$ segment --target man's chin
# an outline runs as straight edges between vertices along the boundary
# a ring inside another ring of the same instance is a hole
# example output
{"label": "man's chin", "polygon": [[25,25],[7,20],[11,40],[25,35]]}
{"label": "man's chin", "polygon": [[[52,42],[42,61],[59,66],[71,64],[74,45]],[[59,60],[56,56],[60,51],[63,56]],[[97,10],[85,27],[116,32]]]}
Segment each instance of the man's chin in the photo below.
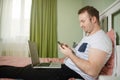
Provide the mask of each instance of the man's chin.
{"label": "man's chin", "polygon": [[85,33],[87,33],[87,30],[84,30]]}

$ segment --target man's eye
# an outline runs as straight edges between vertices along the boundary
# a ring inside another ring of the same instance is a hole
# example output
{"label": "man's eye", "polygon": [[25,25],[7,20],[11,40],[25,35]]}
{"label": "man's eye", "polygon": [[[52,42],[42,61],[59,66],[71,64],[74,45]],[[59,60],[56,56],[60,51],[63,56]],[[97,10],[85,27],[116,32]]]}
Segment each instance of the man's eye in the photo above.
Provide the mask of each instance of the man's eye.
{"label": "man's eye", "polygon": [[86,21],[84,20],[80,21],[83,23]]}

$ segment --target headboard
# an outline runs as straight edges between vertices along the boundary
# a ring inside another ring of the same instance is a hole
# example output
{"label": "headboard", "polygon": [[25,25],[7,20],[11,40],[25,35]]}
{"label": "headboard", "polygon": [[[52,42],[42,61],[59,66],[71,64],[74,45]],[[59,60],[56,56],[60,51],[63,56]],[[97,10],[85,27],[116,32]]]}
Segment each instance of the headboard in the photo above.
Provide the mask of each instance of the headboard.
{"label": "headboard", "polygon": [[[100,15],[100,19],[101,23],[103,19],[104,20],[107,16],[107,21],[108,31],[111,30],[112,27],[115,31],[116,29],[115,33],[116,31],[116,34],[118,33],[118,37],[117,35],[116,36],[116,43],[118,41],[118,43],[115,48],[116,50],[115,51],[116,55],[115,53],[116,59],[116,67],[115,65],[116,69],[116,72],[115,72],[117,76],[120,76],[120,71],[119,73],[120,69],[120,32],[118,32],[119,31],[120,27],[120,0],[116,0],[115,2],[103,11]],[[116,24],[117,22],[117,27],[115,26],[113,26],[113,22],[115,22],[113,18],[114,18],[113,15],[117,13],[119,12],[119,17],[117,17],[117,21]],[[117,36],[118,38],[117,40]]]}
{"label": "headboard", "polygon": [[113,14],[118,11],[120,10],[120,0],[116,0],[115,2],[103,11],[100,15],[100,19],[101,21],[104,17],[108,17],[108,32],[112,27],[112,14]]}

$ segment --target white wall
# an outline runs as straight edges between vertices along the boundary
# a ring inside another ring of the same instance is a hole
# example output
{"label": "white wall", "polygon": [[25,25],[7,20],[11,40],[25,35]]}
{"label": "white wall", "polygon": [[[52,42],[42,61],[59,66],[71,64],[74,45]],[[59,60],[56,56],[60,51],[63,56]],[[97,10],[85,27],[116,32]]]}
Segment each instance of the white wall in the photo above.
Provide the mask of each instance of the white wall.
{"label": "white wall", "polygon": [[[58,25],[58,40],[62,42],[66,43],[70,46],[72,46],[72,45],[74,41],[77,42],[82,38],[83,32],[79,26],[78,15],[77,13],[80,8],[82,8],[82,0],[57,0],[57,9],[58,9],[57,13],[57,17],[58,21],[57,19]],[[58,52],[59,57],[63,57],[64,55],[62,53]]]}

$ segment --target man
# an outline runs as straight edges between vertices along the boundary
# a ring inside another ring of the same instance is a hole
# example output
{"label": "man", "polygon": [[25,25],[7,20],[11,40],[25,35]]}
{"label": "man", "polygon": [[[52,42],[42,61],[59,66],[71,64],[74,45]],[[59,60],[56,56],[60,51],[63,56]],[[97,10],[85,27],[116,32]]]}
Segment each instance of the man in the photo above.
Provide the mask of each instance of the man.
{"label": "man", "polygon": [[98,76],[102,68],[109,58],[111,54],[112,50],[112,45],[111,41],[104,31],[100,29],[99,20],[99,13],[94,7],[90,6],[87,6],[79,10],[78,14],[81,28],[86,32],[86,35],[75,48],[76,49],[72,49],[64,44],[60,44],[59,47],[61,52],[66,55],[66,57],[64,61],[65,64],[62,64],[62,68],[60,69],[34,69],[29,65],[25,67],[21,67],[5,66],[1,66],[0,69],[0,77],[18,78],[20,79],[29,80],[38,80],[42,79],[45,80],[67,80],[72,77],[78,78],[84,80],[95,80]]}
{"label": "man", "polygon": [[79,10],[78,14],[79,16],[79,20],[81,28],[85,31],[86,35],[81,41],[75,49],[74,52],[76,54],[73,54],[72,50],[68,47],[67,47],[64,45],[60,46],[60,48],[61,52],[65,54],[68,58],[68,59],[64,61],[65,63],[68,67],[76,72],[81,75],[84,79],[89,80],[93,80],[98,77],[99,73],[104,65],[106,63],[110,56],[112,51],[112,45],[111,41],[104,31],[100,29],[99,17],[99,13],[95,8],[90,6],[87,6]]}

